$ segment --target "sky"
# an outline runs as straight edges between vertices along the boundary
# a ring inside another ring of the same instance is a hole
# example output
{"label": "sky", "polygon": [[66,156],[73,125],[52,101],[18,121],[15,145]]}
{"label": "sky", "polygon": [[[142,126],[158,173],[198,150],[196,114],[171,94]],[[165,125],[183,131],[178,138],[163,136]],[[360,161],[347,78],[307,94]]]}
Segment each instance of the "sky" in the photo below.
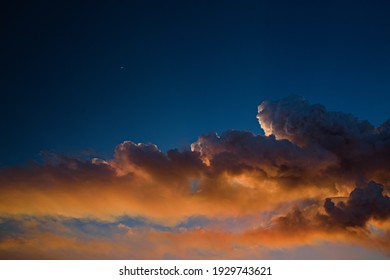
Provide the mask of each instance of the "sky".
{"label": "sky", "polygon": [[390,166],[390,130],[388,105],[390,101],[390,22],[388,1],[124,1],[16,1],[2,1],[0,8],[0,28],[3,40],[0,49],[0,129],[2,133],[0,149],[0,259],[294,259],[388,259],[390,254],[390,180],[387,170]]}
{"label": "sky", "polygon": [[387,106],[389,102],[390,46],[388,9],[389,1],[123,1],[18,1],[3,1],[1,9],[2,43],[1,47],[0,128],[3,132],[0,165],[22,165],[31,160],[41,160],[42,153],[91,154],[109,158],[117,144],[125,140],[155,144],[163,150],[188,147],[200,134],[212,131],[221,132],[231,128],[261,133],[256,119],[257,105],[267,98],[282,98],[292,94],[301,95],[314,103],[324,104],[329,110],[349,112],[378,126],[387,119]]}

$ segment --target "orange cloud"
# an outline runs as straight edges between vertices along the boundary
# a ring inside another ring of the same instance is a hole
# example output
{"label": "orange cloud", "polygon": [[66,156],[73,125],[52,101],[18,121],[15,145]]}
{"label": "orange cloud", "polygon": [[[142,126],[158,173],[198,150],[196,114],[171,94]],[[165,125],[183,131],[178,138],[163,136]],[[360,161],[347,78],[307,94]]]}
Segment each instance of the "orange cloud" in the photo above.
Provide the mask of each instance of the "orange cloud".
{"label": "orange cloud", "polygon": [[[389,191],[390,131],[387,123],[377,128],[368,123],[343,113],[328,112],[320,105],[311,105],[301,98],[292,97],[281,101],[266,101],[259,108],[258,119],[267,136],[255,135],[249,132],[229,130],[219,135],[213,133],[202,135],[191,146],[191,150],[161,152],[154,144],[136,144],[128,140],[117,146],[113,158],[108,160],[96,159],[88,161],[65,157],[54,158],[43,164],[32,164],[26,167],[9,167],[0,169],[0,229],[6,237],[0,239],[0,255],[18,258],[259,258],[268,256],[267,250],[294,248],[306,245],[317,247],[323,242],[339,242],[389,252],[389,236],[390,204]],[[90,220],[101,223],[117,223],[122,225],[108,237],[98,237],[91,228],[85,234],[76,226],[66,226],[64,222],[58,221],[48,226],[49,219]],[[122,217],[140,218],[152,224],[134,227],[121,222]],[[202,217],[209,222],[205,227],[181,226],[195,217]],[[19,232],[1,220],[23,223]],[[154,225],[169,228],[165,232]],[[44,219],[46,230],[41,229]]]}

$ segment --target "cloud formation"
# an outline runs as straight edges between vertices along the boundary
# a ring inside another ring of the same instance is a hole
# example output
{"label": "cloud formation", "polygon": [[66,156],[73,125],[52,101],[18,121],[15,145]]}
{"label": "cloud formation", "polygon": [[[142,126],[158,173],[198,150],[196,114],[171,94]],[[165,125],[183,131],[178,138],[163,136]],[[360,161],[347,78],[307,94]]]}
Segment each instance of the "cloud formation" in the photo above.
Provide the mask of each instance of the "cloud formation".
{"label": "cloud formation", "polygon": [[[390,253],[390,200],[389,196],[390,176],[390,120],[377,128],[351,115],[338,112],[328,112],[322,105],[312,105],[302,98],[293,96],[279,101],[264,101],[258,108],[258,118],[265,135],[256,135],[250,132],[231,130],[218,134],[214,132],[201,135],[188,151],[175,149],[163,152],[154,145],[126,141],[117,146],[111,159],[82,160],[63,156],[52,157],[43,164],[31,164],[25,167],[8,167],[0,170],[0,258],[232,258],[266,258],[273,255],[274,250],[292,250],[310,246],[313,258],[320,257],[324,244],[342,244],[368,250],[374,258],[388,257]],[[129,223],[129,218],[138,221]]]}
{"label": "cloud formation", "polygon": [[346,202],[341,201],[336,204],[329,198],[325,199],[324,207],[331,220],[344,226],[358,226],[363,227],[370,219],[385,220],[390,217],[390,197],[383,195],[383,186],[374,182],[370,182],[369,184],[363,187],[358,187],[353,190]]}
{"label": "cloud formation", "polygon": [[386,170],[390,168],[390,119],[378,127],[375,127],[367,121],[363,121],[352,115],[340,112],[329,112],[320,104],[312,105],[301,97],[291,96],[288,98],[277,101],[264,101],[258,108],[258,113],[257,117],[262,128],[267,136],[274,135],[278,140],[286,139],[299,146],[307,149],[308,148],[316,147],[331,153],[336,156],[339,164],[338,171],[354,179],[361,175],[359,179],[371,179],[389,185],[389,174]]}

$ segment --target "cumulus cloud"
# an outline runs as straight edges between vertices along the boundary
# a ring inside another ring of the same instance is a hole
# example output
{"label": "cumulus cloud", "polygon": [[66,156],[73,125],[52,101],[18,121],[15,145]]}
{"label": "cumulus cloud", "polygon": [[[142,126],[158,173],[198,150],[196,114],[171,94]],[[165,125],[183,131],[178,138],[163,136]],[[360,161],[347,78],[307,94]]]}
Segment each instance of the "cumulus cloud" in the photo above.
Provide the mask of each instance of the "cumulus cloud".
{"label": "cumulus cloud", "polygon": [[[8,167],[0,169],[0,258],[21,258],[264,258],[273,250],[297,248],[308,245],[318,249],[321,242],[339,243],[374,250],[376,257],[381,249],[386,257],[390,252],[390,200],[388,196],[390,183],[390,120],[377,127],[348,114],[328,111],[321,105],[312,105],[303,98],[293,96],[277,101],[266,100],[259,106],[258,118],[265,135],[257,135],[246,131],[228,130],[220,134],[214,133],[204,134],[186,150],[175,149],[164,152],[154,145],[126,141],[117,146],[111,159],[82,160],[63,156],[52,157],[43,164],[31,164],[25,167]],[[126,223],[126,218],[142,220],[135,225]],[[108,236],[99,234],[103,226]],[[50,240],[42,248],[40,240]],[[115,254],[106,255],[107,250]],[[67,244],[65,250],[60,244]]]}
{"label": "cumulus cloud", "polygon": [[389,158],[390,154],[390,132],[389,127],[390,119],[379,127],[375,127],[367,121],[359,119],[353,115],[340,112],[331,112],[326,110],[324,106],[317,104],[313,105],[301,97],[295,96],[291,96],[285,99],[277,101],[265,101],[259,105],[257,118],[266,135],[273,135],[278,139],[286,139],[299,146],[305,148],[316,147],[327,151],[335,155],[339,162],[339,170],[353,178],[361,174],[361,178],[372,178],[378,181],[382,181],[388,184],[390,179],[387,171],[390,166]]}
{"label": "cumulus cloud", "polygon": [[296,144],[302,146],[314,145],[317,144],[332,149],[349,144],[354,144],[354,140],[359,139],[364,139],[378,132],[368,121],[362,121],[350,114],[339,112],[328,112],[324,106],[318,104],[312,105],[302,97],[296,96],[291,96],[285,99],[277,101],[265,101],[259,105],[257,118],[266,135],[274,135],[278,139],[287,139]]}
{"label": "cumulus cloud", "polygon": [[234,175],[241,174],[247,172],[256,173],[260,179],[283,183],[287,189],[313,183],[317,177],[320,177],[333,167],[337,167],[337,158],[330,152],[320,149],[303,149],[291,142],[286,140],[278,140],[271,136],[263,136],[244,131],[238,131],[230,130],[218,135],[214,133],[200,136],[199,140],[192,144],[192,150],[199,153],[204,162],[208,163],[210,170],[216,174],[220,174],[225,172]]}
{"label": "cumulus cloud", "polygon": [[336,204],[329,198],[325,199],[324,207],[331,220],[344,226],[365,226],[370,219],[384,220],[390,217],[390,197],[383,195],[383,186],[374,182],[371,182],[363,187],[358,187],[353,190],[346,202],[341,201]]}

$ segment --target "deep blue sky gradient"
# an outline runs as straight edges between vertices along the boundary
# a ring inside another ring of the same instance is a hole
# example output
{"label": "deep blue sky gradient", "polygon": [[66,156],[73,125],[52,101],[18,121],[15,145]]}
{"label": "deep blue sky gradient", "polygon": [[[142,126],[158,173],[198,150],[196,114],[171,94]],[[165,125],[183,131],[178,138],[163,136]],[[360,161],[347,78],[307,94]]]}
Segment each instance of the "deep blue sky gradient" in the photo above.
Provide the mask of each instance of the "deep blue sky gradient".
{"label": "deep blue sky gradient", "polygon": [[0,12],[2,43],[0,47],[1,71],[0,96],[0,165],[24,164],[27,160],[37,160],[43,150],[72,155],[94,151],[101,157],[110,157],[116,144],[126,140],[155,143],[162,149],[187,147],[202,133],[238,129],[261,133],[256,117],[258,104],[267,98],[278,99],[293,94],[301,95],[313,103],[321,103],[331,110],[349,112],[378,126],[389,117],[390,91],[390,1],[199,1],[156,1],[148,0],[126,1],[17,1],[2,1]]}

